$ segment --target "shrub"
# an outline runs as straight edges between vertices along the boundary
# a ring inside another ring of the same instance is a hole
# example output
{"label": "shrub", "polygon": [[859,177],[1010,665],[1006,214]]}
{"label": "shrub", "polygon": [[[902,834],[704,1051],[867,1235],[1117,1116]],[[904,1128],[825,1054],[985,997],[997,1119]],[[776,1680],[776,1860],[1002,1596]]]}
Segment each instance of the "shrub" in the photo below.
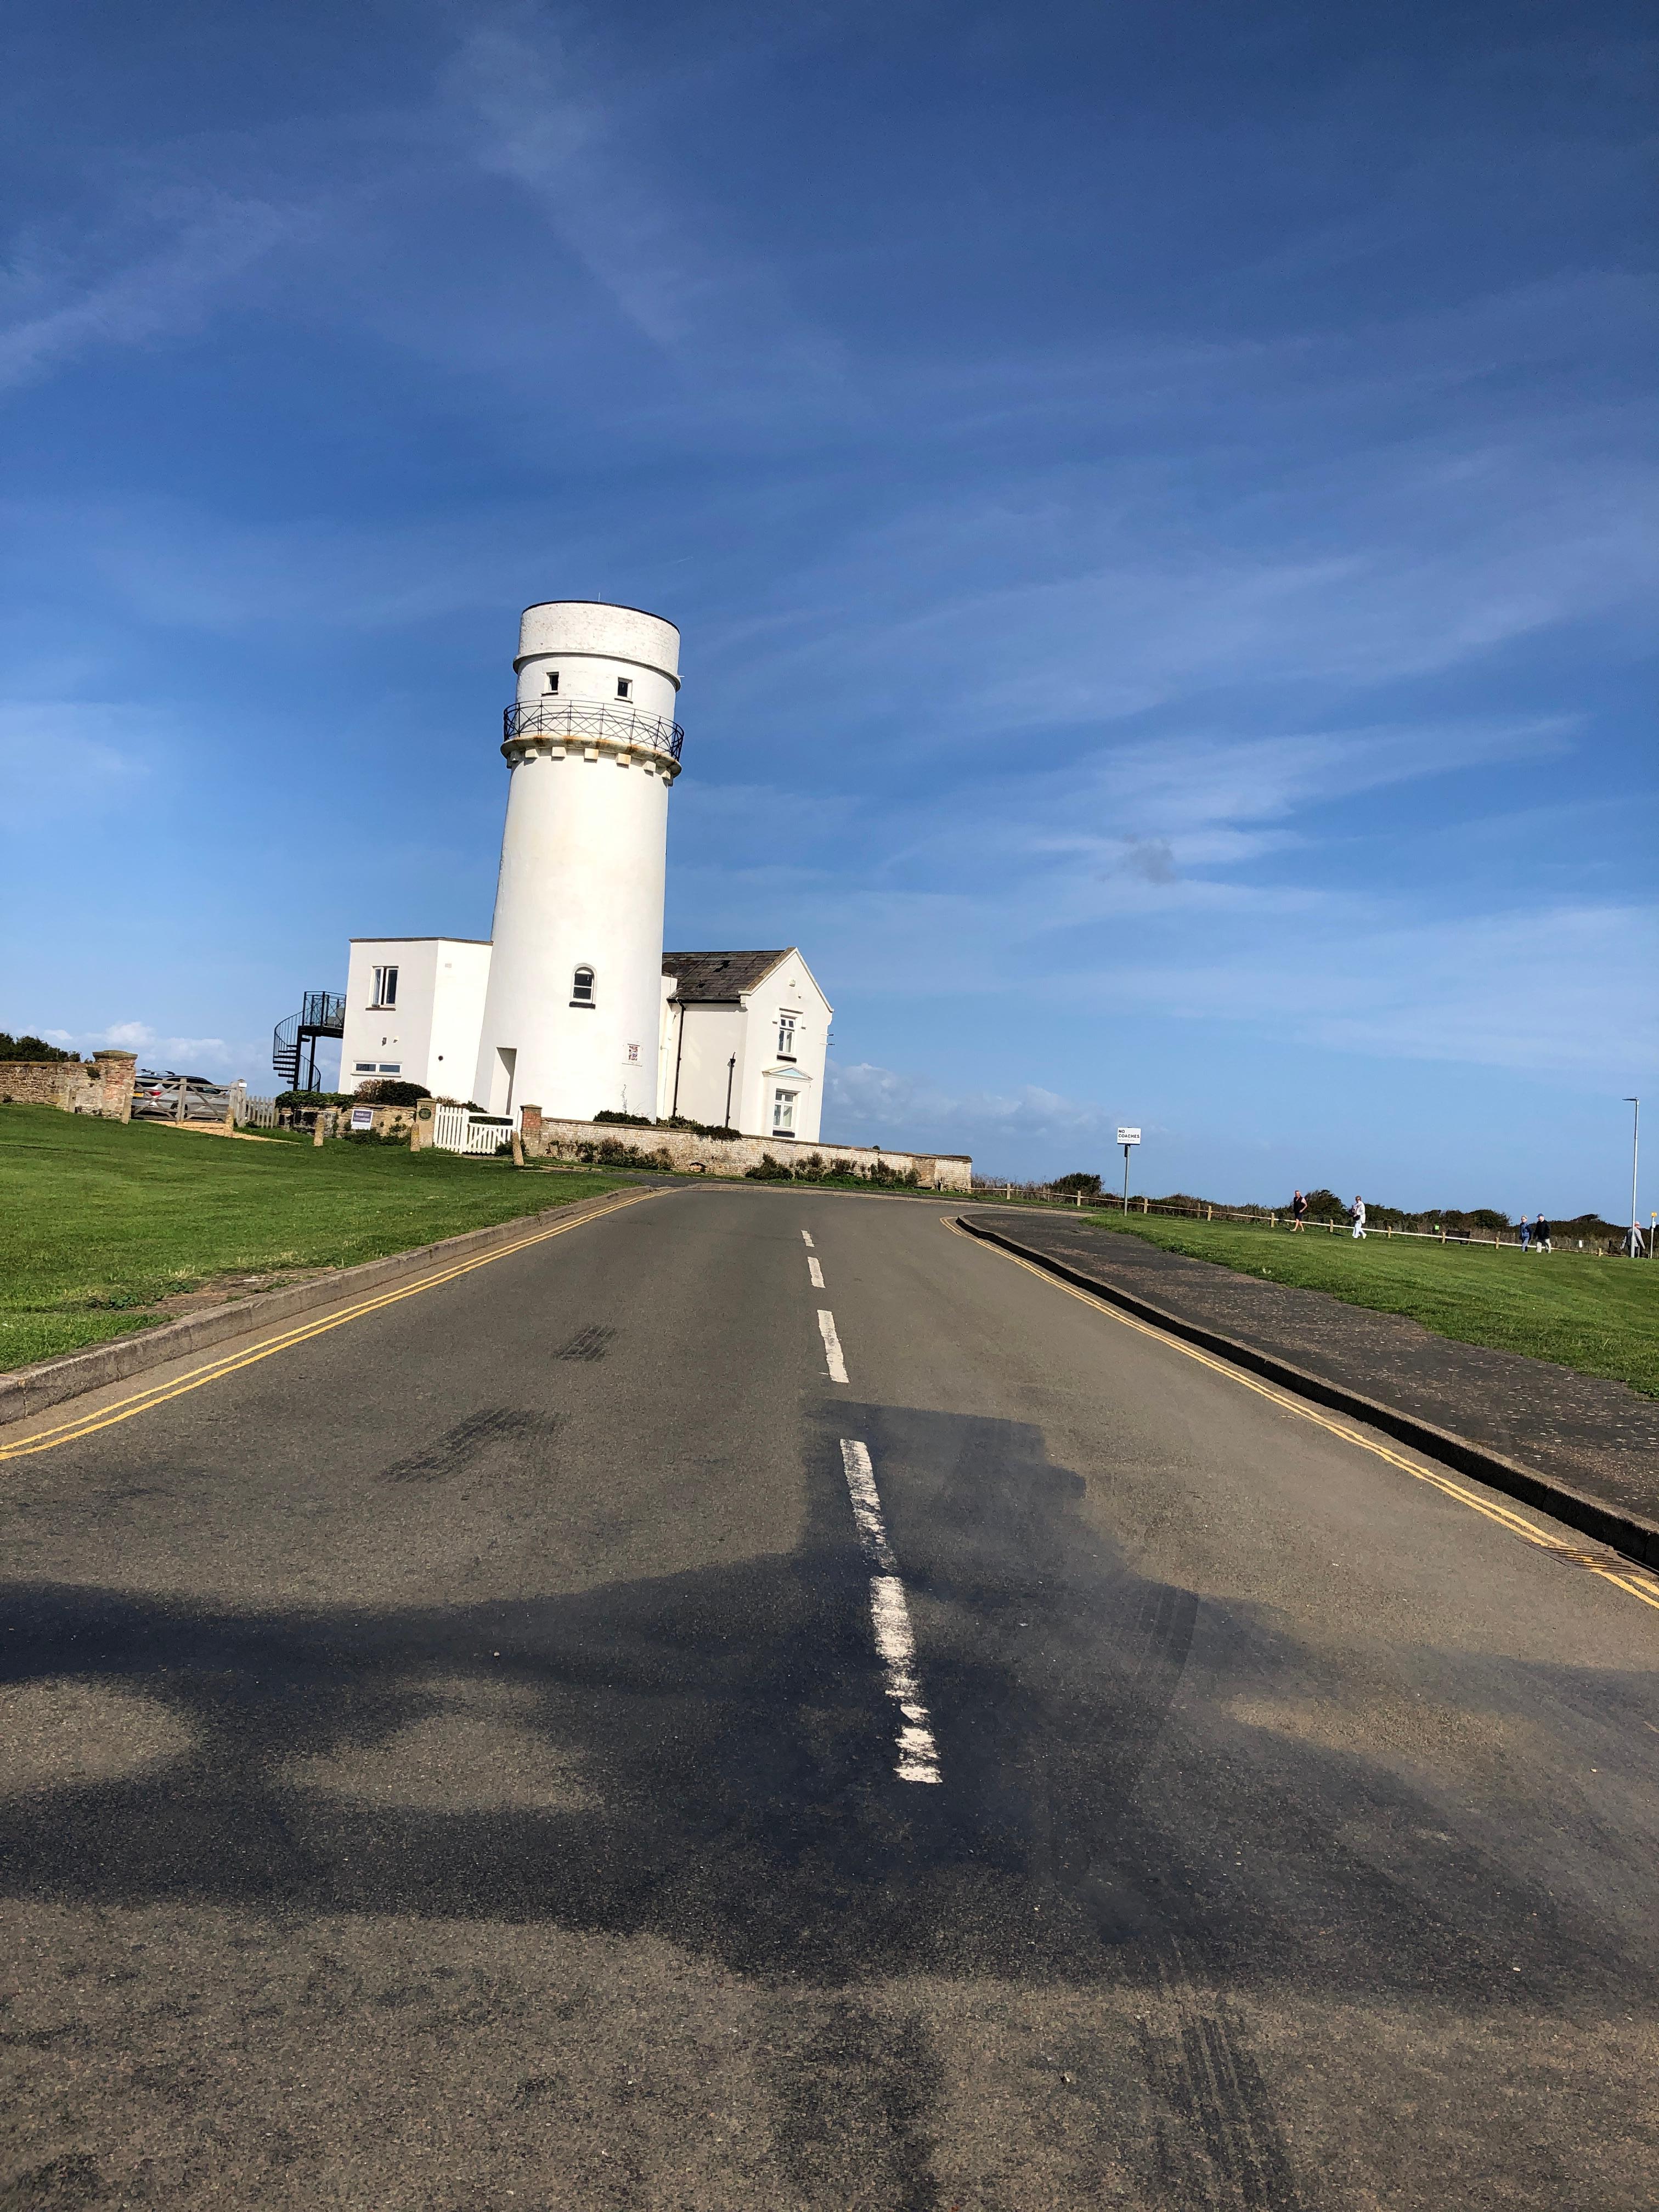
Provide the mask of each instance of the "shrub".
{"label": "shrub", "polygon": [[780,1163],[769,1152],[763,1155],[762,1162],[746,1171],[746,1179],[769,1181],[775,1180],[793,1180],[789,1168]]}
{"label": "shrub", "polygon": [[33,1035],[26,1034],[16,1036],[0,1030],[0,1061],[79,1062],[77,1053],[59,1048]]}
{"label": "shrub", "polygon": [[411,1106],[431,1097],[429,1091],[417,1084],[396,1079],[380,1079],[362,1084],[355,1094],[355,1103],[364,1104],[380,1104],[397,1106]]}
{"label": "shrub", "polygon": [[864,1170],[861,1179],[878,1187],[898,1188],[919,1188],[919,1176],[914,1169],[899,1170],[883,1160],[878,1159],[868,1165]]}
{"label": "shrub", "polygon": [[1348,1204],[1328,1188],[1321,1188],[1306,1193],[1308,1212],[1310,1218],[1320,1220],[1344,1220],[1348,1215]]}
{"label": "shrub", "polygon": [[1098,1197],[1103,1188],[1100,1175],[1084,1171],[1076,1171],[1055,1179],[1049,1187],[1054,1192],[1069,1195],[1079,1194],[1089,1198]]}
{"label": "shrub", "polygon": [[647,1152],[615,1139],[609,1138],[598,1141],[585,1141],[575,1146],[577,1156],[586,1164],[653,1171],[672,1171],[673,1164],[665,1152],[659,1148]]}

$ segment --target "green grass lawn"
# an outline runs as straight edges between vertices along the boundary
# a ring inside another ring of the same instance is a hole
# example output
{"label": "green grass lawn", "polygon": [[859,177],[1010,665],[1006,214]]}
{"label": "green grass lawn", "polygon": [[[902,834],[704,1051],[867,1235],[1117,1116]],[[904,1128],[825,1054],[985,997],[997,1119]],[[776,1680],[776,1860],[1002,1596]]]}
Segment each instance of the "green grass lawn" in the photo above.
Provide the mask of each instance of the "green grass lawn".
{"label": "green grass lawn", "polygon": [[125,1126],[42,1108],[0,1107],[0,1370],[52,1358],[165,1318],[140,1310],[160,1297],[232,1276],[348,1266],[617,1187],[617,1178],[593,1172],[517,1172],[505,1163],[337,1142],[316,1150],[307,1141],[240,1142],[179,1133],[142,1121]]}
{"label": "green grass lawn", "polygon": [[1083,1218],[1103,1231],[1135,1235],[1161,1247],[1273,1281],[1318,1290],[1358,1306],[1408,1316],[1446,1337],[1525,1354],[1626,1382],[1643,1395],[1659,1398],[1659,1264],[1559,1251],[1547,1256],[1523,1255],[1510,1248],[1386,1239],[1376,1233],[1357,1243],[1344,1228],[1334,1237],[1311,1228],[1299,1237],[1263,1227],[1177,1220],[1103,1211],[1084,1214]]}

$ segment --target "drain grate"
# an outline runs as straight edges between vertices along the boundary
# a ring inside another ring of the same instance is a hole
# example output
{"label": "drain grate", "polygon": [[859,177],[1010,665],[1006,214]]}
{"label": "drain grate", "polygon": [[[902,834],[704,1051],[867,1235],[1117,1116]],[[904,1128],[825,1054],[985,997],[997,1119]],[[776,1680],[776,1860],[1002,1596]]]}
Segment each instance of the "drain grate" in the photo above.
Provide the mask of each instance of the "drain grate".
{"label": "drain grate", "polygon": [[590,1324],[576,1333],[554,1356],[559,1359],[568,1361],[593,1362],[605,1358],[617,1332],[614,1328],[599,1324]]}

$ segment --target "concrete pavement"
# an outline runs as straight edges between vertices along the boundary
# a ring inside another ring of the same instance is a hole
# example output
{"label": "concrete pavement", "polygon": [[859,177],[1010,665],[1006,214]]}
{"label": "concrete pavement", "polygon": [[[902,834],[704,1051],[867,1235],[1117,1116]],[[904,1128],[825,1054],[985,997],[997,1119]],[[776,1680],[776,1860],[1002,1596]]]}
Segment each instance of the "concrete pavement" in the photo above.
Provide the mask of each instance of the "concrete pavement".
{"label": "concrete pavement", "polygon": [[0,1876],[13,1966],[1,2034],[10,2077],[0,2204],[503,2207],[1637,2207],[1653,2197],[1659,1609],[1570,1547],[1550,1550],[1317,1422],[950,1231],[933,1206],[788,1188],[672,1192],[292,1346],[130,1419],[0,1468],[9,1557]]}

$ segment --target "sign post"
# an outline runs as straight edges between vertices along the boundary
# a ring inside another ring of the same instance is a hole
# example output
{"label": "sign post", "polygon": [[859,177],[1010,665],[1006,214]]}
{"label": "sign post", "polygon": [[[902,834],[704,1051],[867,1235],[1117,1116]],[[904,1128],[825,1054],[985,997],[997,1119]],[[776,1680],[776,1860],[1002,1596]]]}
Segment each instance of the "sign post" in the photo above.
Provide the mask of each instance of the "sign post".
{"label": "sign post", "polygon": [[1117,1140],[1123,1149],[1124,1158],[1124,1174],[1122,1210],[1127,1216],[1128,1204],[1129,1168],[1131,1148],[1141,1142],[1140,1128],[1120,1127],[1117,1131]]}

